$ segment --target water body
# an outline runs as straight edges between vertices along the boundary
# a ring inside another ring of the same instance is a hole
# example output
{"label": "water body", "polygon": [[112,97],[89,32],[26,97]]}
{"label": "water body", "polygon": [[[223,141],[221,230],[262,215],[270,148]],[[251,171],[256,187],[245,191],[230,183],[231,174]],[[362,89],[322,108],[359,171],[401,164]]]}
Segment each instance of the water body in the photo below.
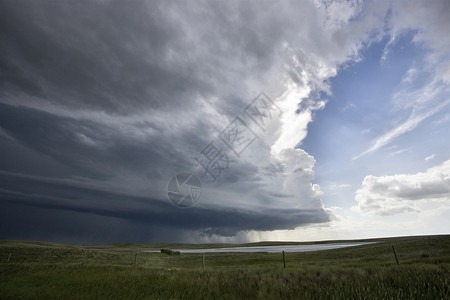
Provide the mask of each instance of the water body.
{"label": "water body", "polygon": [[[252,253],[262,252],[269,253],[278,253],[282,251],[289,252],[305,252],[326,250],[365,245],[375,243],[373,242],[356,242],[352,243],[333,243],[325,244],[303,245],[292,245],[270,246],[239,247],[222,248],[200,249],[171,249],[183,253],[239,253],[237,252]],[[147,250],[146,252],[159,252],[161,251],[155,250]]]}

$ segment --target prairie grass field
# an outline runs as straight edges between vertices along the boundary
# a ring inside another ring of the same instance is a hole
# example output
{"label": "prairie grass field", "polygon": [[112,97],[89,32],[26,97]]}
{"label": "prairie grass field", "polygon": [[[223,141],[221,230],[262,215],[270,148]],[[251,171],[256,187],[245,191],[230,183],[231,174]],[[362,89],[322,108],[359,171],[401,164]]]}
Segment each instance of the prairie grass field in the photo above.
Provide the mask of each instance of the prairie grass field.
{"label": "prairie grass field", "polygon": [[[407,237],[364,240],[378,243],[352,247],[312,252],[286,253],[286,268],[283,268],[282,253],[209,253],[205,255],[205,269],[202,268],[202,253],[182,253],[178,256],[159,253],[139,252],[143,250],[210,248],[240,246],[283,245],[279,242],[270,242],[235,245],[215,244],[118,244],[86,246],[19,241],[0,241],[0,299],[158,299],[381,299],[450,299],[450,235]],[[396,264],[392,244],[396,250],[400,264]]]}

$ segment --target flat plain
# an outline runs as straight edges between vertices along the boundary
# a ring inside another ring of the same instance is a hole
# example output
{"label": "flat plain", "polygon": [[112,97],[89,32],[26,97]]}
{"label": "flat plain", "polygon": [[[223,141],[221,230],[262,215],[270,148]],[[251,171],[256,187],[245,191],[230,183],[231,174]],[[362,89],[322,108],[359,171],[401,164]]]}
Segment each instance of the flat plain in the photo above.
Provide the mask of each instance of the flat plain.
{"label": "flat plain", "polygon": [[[205,255],[205,266],[202,265],[202,253],[184,253],[177,255],[162,253],[142,252],[143,250],[213,248],[272,245],[311,244],[315,243],[275,242],[265,242],[234,245],[226,244],[117,244],[85,246],[24,241],[0,241],[0,299],[7,299],[144,299],[331,299],[450,299],[449,279],[450,275],[450,235],[402,237],[364,240],[354,240],[360,242],[377,242],[372,244],[331,250],[285,254],[286,264],[284,268],[281,253],[209,253]],[[316,243],[335,243],[351,241],[328,241]],[[395,247],[399,264],[397,264],[392,246]]]}

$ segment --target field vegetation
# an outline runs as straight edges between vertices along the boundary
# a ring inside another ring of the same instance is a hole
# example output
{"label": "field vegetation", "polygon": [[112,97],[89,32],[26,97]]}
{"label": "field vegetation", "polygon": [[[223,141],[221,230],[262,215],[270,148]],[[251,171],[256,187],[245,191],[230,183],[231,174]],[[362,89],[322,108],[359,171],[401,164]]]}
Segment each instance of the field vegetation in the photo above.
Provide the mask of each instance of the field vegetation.
{"label": "field vegetation", "polygon": [[[407,237],[372,240],[378,243],[373,244],[323,251],[296,253],[286,253],[286,268],[283,268],[282,253],[206,253],[205,258],[205,269],[202,268],[202,254],[182,253],[178,255],[168,255],[170,249],[211,248],[233,246],[280,245],[284,243],[274,242],[256,243],[241,245],[207,244],[116,244],[87,246],[18,241],[0,241],[0,299],[50,299],[54,298],[103,299],[258,299],[389,299],[393,298],[414,299],[449,299],[450,257],[450,235],[438,236]],[[400,264],[397,265],[391,245],[395,246]],[[159,252],[140,252],[152,249]]]}

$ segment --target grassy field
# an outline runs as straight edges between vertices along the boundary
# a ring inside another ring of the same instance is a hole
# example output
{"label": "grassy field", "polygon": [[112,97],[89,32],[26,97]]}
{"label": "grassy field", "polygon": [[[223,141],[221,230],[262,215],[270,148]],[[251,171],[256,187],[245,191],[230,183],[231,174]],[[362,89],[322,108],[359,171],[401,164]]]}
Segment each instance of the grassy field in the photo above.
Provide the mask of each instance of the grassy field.
{"label": "grassy field", "polygon": [[[189,254],[173,255],[139,252],[144,249],[172,249],[209,248],[241,245],[208,244],[196,245],[170,244],[118,244],[91,246],[65,245],[37,242],[11,241],[0,241],[0,299],[37,299],[60,298],[91,299],[147,298],[152,299],[278,299],[282,298],[295,299],[378,299],[382,298],[425,299],[450,299],[449,279],[450,275],[450,235],[441,236],[407,237],[375,240],[379,243],[367,245],[323,251],[299,253],[286,253],[286,268],[283,268],[281,253],[207,253],[206,258],[206,268],[202,270],[202,254]],[[396,264],[391,245],[396,247],[400,265]],[[283,243],[266,242],[246,245],[278,245]]]}

